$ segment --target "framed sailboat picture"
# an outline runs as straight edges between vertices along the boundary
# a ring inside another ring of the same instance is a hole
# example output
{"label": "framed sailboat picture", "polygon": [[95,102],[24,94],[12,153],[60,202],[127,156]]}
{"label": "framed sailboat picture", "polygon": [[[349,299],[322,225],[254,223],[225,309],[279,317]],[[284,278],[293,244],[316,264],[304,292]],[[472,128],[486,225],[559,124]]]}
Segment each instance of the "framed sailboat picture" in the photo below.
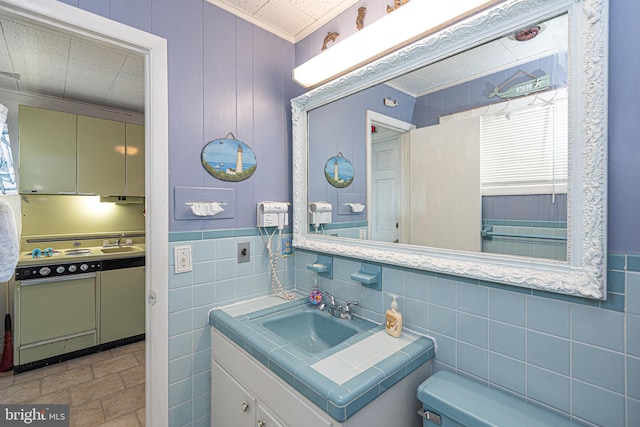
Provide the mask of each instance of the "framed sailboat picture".
{"label": "framed sailboat picture", "polygon": [[230,139],[225,137],[220,139],[213,140],[206,144],[202,151],[201,156],[202,165],[209,174],[220,180],[234,182],[244,181],[253,175],[257,167],[257,163],[255,155],[252,149],[244,143],[234,138]]}

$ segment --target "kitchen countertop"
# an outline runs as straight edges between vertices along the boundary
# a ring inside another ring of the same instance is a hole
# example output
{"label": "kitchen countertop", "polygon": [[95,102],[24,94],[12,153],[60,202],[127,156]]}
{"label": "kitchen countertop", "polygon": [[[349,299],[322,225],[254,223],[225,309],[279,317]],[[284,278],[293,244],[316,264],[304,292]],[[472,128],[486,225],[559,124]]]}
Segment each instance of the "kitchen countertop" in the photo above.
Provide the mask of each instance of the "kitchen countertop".
{"label": "kitchen countertop", "polygon": [[[56,249],[60,252],[49,257],[43,257],[33,258],[30,250],[20,252],[17,266],[22,267],[36,265],[91,261],[109,259],[128,258],[141,256],[145,256],[146,247],[145,243],[137,243],[135,244],[117,247],[87,246]],[[78,250],[87,250],[90,252],[74,255],[70,255],[65,252],[70,251],[76,251]],[[42,243],[41,249],[49,247]]]}
{"label": "kitchen countertop", "polygon": [[[248,352],[262,364],[309,399],[336,420],[343,422],[364,406],[374,401],[378,396],[435,356],[434,344],[431,339],[405,330],[400,338],[390,337],[383,326],[373,324],[371,328],[357,334],[323,353],[312,355],[299,350],[282,338],[270,332],[256,319],[284,310],[318,310],[310,307],[306,296],[293,301],[286,301],[269,296],[212,310],[209,314],[209,324]],[[354,368],[349,372],[345,372],[345,365]]]}

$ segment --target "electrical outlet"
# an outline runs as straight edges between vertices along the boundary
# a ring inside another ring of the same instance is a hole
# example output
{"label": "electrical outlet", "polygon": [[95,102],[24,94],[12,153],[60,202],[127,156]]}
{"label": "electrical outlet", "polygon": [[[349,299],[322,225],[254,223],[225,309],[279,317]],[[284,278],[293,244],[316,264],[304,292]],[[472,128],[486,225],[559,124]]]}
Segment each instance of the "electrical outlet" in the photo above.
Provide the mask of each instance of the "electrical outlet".
{"label": "electrical outlet", "polygon": [[242,243],[238,243],[238,251],[237,255],[238,263],[250,262],[250,243],[248,242],[240,242]]}
{"label": "electrical outlet", "polygon": [[365,238],[366,240],[367,230],[365,229],[360,229],[359,232],[359,238],[364,240]]}
{"label": "electrical outlet", "polygon": [[187,245],[185,246],[178,246],[174,247],[175,269],[175,273],[181,273],[190,271],[192,270],[191,245]]}

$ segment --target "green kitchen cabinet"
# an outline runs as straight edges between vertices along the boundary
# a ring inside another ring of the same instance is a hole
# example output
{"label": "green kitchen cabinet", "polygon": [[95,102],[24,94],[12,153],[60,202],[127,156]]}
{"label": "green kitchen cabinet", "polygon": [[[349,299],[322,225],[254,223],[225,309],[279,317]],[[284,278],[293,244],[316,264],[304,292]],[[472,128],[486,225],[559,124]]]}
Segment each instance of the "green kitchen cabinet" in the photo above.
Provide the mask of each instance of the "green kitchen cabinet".
{"label": "green kitchen cabinet", "polygon": [[100,340],[101,344],[145,333],[145,267],[128,268],[104,271],[100,272]]}
{"label": "green kitchen cabinet", "polygon": [[109,196],[119,196],[125,194],[125,164],[126,140],[125,123],[109,120],[83,116],[77,116],[77,194],[91,194]]}
{"label": "green kitchen cabinet", "polygon": [[20,105],[19,110],[19,193],[64,194],[73,194],[77,193],[76,180],[76,115],[62,112]]}
{"label": "green kitchen cabinet", "polygon": [[145,137],[144,126],[122,122],[20,105],[19,110],[19,183],[20,193],[96,195],[107,196],[130,196],[145,197]]}
{"label": "green kitchen cabinet", "polygon": [[126,123],[126,168],[125,179],[126,183],[125,196],[134,196],[145,197],[145,135],[144,126]]}

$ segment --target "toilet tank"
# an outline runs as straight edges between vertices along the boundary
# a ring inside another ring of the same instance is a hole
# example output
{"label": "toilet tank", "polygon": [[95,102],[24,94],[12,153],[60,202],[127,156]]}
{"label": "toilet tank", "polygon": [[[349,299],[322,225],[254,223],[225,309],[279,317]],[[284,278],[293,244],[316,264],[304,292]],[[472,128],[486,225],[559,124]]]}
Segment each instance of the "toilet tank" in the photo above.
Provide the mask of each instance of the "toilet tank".
{"label": "toilet tank", "polygon": [[486,385],[452,373],[448,371],[438,371],[421,384],[417,391],[417,396],[423,405],[420,413],[423,417],[423,427],[529,427],[552,427],[577,426],[568,419]]}

